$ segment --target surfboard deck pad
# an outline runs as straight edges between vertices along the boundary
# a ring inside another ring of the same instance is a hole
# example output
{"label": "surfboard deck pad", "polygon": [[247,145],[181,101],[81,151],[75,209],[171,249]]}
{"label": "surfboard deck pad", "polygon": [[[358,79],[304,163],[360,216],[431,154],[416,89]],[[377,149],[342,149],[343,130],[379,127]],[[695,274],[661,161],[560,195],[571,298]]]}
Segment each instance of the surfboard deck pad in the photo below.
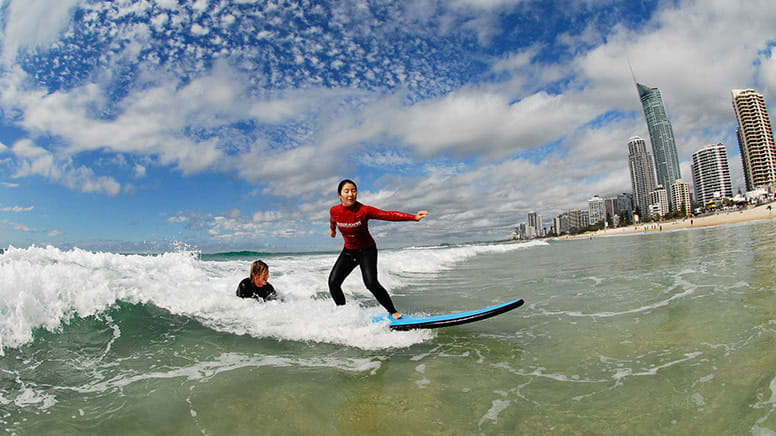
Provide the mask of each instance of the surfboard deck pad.
{"label": "surfboard deck pad", "polygon": [[388,314],[384,314],[373,317],[373,322],[380,322],[389,321],[389,327],[393,330],[403,331],[415,329],[428,329],[446,327],[474,322],[492,317],[507,312],[523,305],[524,299],[517,299],[509,302],[470,311],[438,315],[425,316],[411,315],[405,315],[400,319],[394,319]]}

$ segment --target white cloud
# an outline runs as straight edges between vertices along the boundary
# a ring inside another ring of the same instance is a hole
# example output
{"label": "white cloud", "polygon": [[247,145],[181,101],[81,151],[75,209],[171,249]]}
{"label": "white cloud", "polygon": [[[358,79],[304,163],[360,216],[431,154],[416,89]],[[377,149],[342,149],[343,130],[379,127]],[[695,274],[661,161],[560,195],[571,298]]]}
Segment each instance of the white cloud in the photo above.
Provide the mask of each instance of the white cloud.
{"label": "white cloud", "polygon": [[0,224],[5,224],[13,228],[14,230],[24,232],[37,232],[38,230],[34,228],[29,227],[23,224],[18,223],[2,219],[4,220],[0,220]]}
{"label": "white cloud", "polygon": [[204,27],[196,23],[194,23],[191,27],[191,33],[198,36],[202,36],[207,34],[210,32],[210,28]]}
{"label": "white cloud", "polygon": [[200,13],[205,11],[207,9],[208,5],[208,1],[206,0],[196,0],[196,1],[192,6],[192,8],[200,12]]}
{"label": "white cloud", "polygon": [[222,16],[221,20],[222,26],[229,26],[235,22],[236,20],[235,16],[231,14],[226,14]]}
{"label": "white cloud", "polygon": [[138,164],[137,163],[134,167],[134,176],[137,178],[142,178],[146,176],[146,167],[142,165]]}
{"label": "white cloud", "polygon": [[111,177],[101,176],[96,176],[92,170],[83,166],[73,167],[69,159],[59,160],[47,150],[34,144],[31,140],[23,139],[13,145],[12,150],[17,159],[17,169],[13,176],[16,178],[30,176],[41,176],[53,182],[61,184],[68,188],[88,193],[102,193],[112,196],[118,195],[122,186]]}
{"label": "white cloud", "polygon": [[407,156],[399,154],[394,151],[384,152],[374,152],[370,151],[363,154],[360,160],[363,164],[371,167],[380,168],[392,167],[412,164],[413,160]]}
{"label": "white cloud", "polygon": [[178,7],[178,0],[154,0],[156,4],[163,8],[171,10],[177,9]]}
{"label": "white cloud", "polygon": [[[762,88],[761,92],[765,95],[766,101],[771,102],[769,107],[773,108],[776,107],[775,99],[776,101],[776,45],[767,50],[760,57],[761,64],[757,81]],[[771,109],[771,113],[773,113],[773,109]],[[774,121],[772,114],[772,121]]]}
{"label": "white cloud", "polygon": [[26,212],[30,211],[34,209],[34,206],[23,207],[19,206],[13,206],[11,207],[6,207],[0,208],[0,211],[7,212],[12,212],[17,213]]}
{"label": "white cloud", "polygon": [[[223,66],[179,89],[174,81],[159,80],[159,85],[150,86],[126,97],[120,107],[121,113],[113,120],[94,119],[92,108],[104,105],[104,92],[98,85],[90,84],[65,92],[59,91],[48,94],[41,91],[27,91],[20,85],[20,81],[7,77],[0,86],[0,101],[6,108],[23,110],[25,117],[19,124],[36,135],[57,136],[66,140],[62,153],[75,154],[85,151],[98,150],[120,153],[131,153],[143,156],[157,156],[161,164],[175,166],[186,175],[223,165],[225,156],[217,139],[200,139],[182,134],[191,126],[201,129],[216,128],[243,120],[254,120],[267,123],[281,123],[303,115],[324,99],[338,98],[336,94],[316,92],[309,94],[289,92],[275,96],[251,98],[245,87],[246,79],[228,67]],[[303,151],[292,151],[297,159]]]}
{"label": "white cloud", "polygon": [[151,19],[151,23],[156,27],[157,31],[161,31],[166,23],[170,20],[168,14],[164,13],[161,13],[156,15]]}
{"label": "white cloud", "polygon": [[10,63],[15,59],[19,50],[29,49],[50,44],[55,41],[71,18],[72,9],[79,4],[80,0],[41,0],[33,2],[25,0],[9,0],[8,13],[2,40],[2,54],[4,63]]}
{"label": "white cloud", "polygon": [[182,215],[175,215],[177,216],[169,217],[167,220],[168,222],[173,223],[183,223],[188,221],[190,219],[186,216]]}

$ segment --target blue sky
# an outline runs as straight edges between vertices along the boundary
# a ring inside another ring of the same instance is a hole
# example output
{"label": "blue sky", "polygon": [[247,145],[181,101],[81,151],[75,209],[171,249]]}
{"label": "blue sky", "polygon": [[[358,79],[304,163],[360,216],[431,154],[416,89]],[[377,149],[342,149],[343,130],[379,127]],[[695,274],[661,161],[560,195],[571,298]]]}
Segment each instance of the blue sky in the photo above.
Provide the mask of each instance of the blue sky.
{"label": "blue sky", "polygon": [[0,246],[48,245],[122,251],[164,251],[183,244],[206,251],[253,250],[337,250],[342,242],[327,237],[328,209],[336,203],[336,182],[345,177],[358,181],[360,201],[383,209],[413,212],[428,208],[431,217],[420,223],[374,223],[370,226],[381,247],[502,239],[534,209],[547,219],[571,208],[585,207],[590,196],[630,192],[626,142],[633,135],[649,138],[628,62],[640,82],[660,88],[675,130],[683,178],[691,183],[690,154],[706,144],[723,142],[727,146],[734,186],[743,186],[730,89],[755,87],[770,103],[776,96],[776,9],[767,1],[748,1],[745,8],[729,1],[543,1],[509,0],[286,2],[237,0],[46,1],[0,0]]}

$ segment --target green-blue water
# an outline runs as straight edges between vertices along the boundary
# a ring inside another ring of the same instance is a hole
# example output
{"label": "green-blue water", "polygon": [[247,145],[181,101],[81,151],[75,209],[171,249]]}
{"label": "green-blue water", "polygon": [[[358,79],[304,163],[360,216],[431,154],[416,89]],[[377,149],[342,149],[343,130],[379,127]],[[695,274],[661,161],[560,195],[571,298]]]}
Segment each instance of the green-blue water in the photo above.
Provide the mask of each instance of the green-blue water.
{"label": "green-blue water", "polygon": [[[3,304],[3,317],[17,323],[1,322],[4,357],[0,357],[0,429],[11,434],[464,434],[776,434],[776,221],[686,231],[541,243],[381,251],[381,278],[402,311],[434,313],[471,309],[522,296],[527,305],[506,314],[476,323],[432,331],[403,333],[368,324],[369,315],[379,311],[356,279],[347,284],[349,305],[337,310],[326,296],[325,279],[335,254],[272,255],[271,279],[287,302],[263,306],[231,297],[252,257],[211,259],[181,254],[139,257],[46,250],[10,250],[0,257],[2,295],[17,305]],[[59,267],[59,291],[30,289],[22,274]],[[34,291],[61,303],[54,306],[26,304]],[[52,325],[57,313],[70,322],[59,329]],[[31,326],[32,338],[24,338],[25,325]],[[159,285],[174,278],[185,283]]]}

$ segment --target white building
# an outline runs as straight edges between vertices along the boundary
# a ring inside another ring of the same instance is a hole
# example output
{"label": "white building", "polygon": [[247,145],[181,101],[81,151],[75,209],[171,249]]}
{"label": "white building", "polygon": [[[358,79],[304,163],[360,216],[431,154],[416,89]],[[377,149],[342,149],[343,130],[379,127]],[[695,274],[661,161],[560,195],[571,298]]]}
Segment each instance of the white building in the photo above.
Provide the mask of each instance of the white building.
{"label": "white building", "polygon": [[693,153],[691,167],[696,201],[706,205],[712,200],[722,198],[729,198],[733,197],[731,180],[728,163],[728,158],[725,145],[721,144],[707,145]]}
{"label": "white building", "polygon": [[533,211],[528,213],[528,225],[529,229],[533,227],[533,237],[540,237],[544,236],[542,216]]}
{"label": "white building", "polygon": [[606,219],[605,200],[598,196],[598,195],[594,195],[588,202],[589,221],[591,225]]}
{"label": "white building", "polygon": [[661,217],[666,214],[670,211],[669,207],[668,196],[665,188],[661,185],[657,185],[656,189],[650,192],[650,216],[655,217]]}
{"label": "white building", "polygon": [[677,179],[675,183],[671,187],[671,204],[673,204],[677,211],[681,211],[684,206],[686,216],[692,212],[692,208],[689,185],[680,179]]}

